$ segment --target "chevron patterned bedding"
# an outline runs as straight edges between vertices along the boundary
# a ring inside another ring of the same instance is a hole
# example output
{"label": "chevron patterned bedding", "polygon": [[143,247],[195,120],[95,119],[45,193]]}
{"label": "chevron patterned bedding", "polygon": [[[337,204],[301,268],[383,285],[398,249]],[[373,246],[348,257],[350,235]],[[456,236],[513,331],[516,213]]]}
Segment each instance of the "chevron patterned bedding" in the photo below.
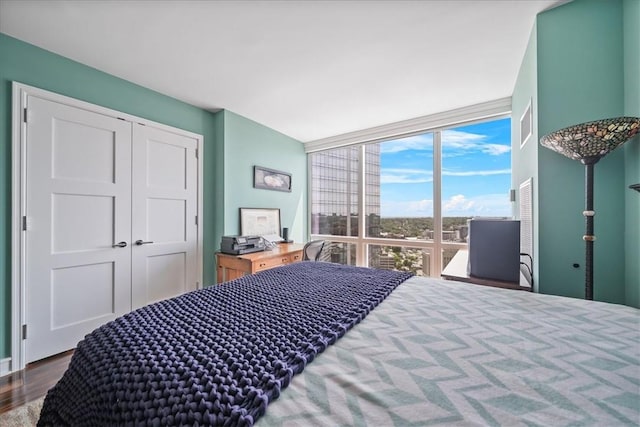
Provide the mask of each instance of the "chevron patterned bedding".
{"label": "chevron patterned bedding", "polygon": [[297,376],[256,426],[421,426],[441,425],[486,426],[640,426],[640,310],[618,305],[415,277],[403,283],[363,321],[321,355]]}
{"label": "chevron patterned bedding", "polygon": [[[80,344],[65,378],[47,395],[40,425],[208,425],[307,426],[527,426],[640,426],[640,310],[618,305],[416,277],[408,278],[402,274],[323,263],[295,263],[153,305],[113,325]],[[258,409],[236,405],[243,394],[258,403]],[[150,320],[150,311],[158,313],[171,327],[162,327]],[[255,366],[249,353],[237,351],[244,346],[263,359]],[[181,408],[177,416],[170,415],[167,406]],[[286,347],[292,340],[300,344],[296,351]],[[268,353],[271,343],[279,355]],[[96,418],[76,418],[79,414]]]}
{"label": "chevron patterned bedding", "polygon": [[104,325],[86,336],[79,344],[63,377],[47,394],[38,425],[108,426],[115,425],[189,425],[250,426],[263,415],[267,407],[305,366],[359,322],[411,274],[325,263],[302,262],[248,276],[217,286],[190,293],[141,308]]}

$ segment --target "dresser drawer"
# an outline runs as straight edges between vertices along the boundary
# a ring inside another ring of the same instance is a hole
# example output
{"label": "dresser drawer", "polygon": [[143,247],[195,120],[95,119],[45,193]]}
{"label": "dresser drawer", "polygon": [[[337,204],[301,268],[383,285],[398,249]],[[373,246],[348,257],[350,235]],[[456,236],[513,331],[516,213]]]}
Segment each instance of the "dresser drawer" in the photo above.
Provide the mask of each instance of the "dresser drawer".
{"label": "dresser drawer", "polygon": [[286,255],[279,256],[270,258],[262,259],[255,261],[253,267],[256,272],[282,265],[288,263],[288,256]]}
{"label": "dresser drawer", "polygon": [[296,252],[259,260],[254,262],[254,271],[261,271],[266,269],[273,268],[279,266],[288,264],[302,260],[302,252]]}
{"label": "dresser drawer", "polygon": [[302,260],[303,256],[303,255],[302,251],[298,251],[289,254],[290,261],[288,262],[297,262]]}
{"label": "dresser drawer", "polygon": [[280,244],[277,248],[272,251],[267,251],[238,255],[232,255],[220,253],[215,254],[218,266],[217,283],[220,283],[250,274],[276,267],[302,261],[304,244]]}

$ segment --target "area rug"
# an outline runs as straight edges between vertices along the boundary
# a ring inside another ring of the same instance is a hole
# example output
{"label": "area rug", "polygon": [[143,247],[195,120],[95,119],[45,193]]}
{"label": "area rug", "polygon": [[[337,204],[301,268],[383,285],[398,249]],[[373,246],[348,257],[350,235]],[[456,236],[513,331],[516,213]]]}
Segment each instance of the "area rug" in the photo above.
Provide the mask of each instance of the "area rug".
{"label": "area rug", "polygon": [[44,397],[43,397],[23,405],[5,413],[0,414],[0,426],[5,427],[17,427],[36,426],[43,405]]}

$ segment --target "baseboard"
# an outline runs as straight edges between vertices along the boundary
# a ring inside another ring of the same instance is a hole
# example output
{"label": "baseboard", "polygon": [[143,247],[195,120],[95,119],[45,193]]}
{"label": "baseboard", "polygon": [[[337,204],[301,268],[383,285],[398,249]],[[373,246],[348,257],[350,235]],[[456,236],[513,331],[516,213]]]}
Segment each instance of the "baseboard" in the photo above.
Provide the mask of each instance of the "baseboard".
{"label": "baseboard", "polygon": [[11,373],[11,358],[6,358],[4,359],[0,359],[0,376],[3,376],[8,374]]}

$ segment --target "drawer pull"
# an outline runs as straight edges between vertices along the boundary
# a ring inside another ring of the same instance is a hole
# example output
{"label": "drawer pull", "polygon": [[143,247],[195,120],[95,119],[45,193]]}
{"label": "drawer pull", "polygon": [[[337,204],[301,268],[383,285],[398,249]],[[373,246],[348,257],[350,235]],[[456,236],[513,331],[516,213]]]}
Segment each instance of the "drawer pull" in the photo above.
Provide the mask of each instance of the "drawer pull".
{"label": "drawer pull", "polygon": [[261,267],[265,267],[266,265],[266,263],[262,263],[258,265]]}

